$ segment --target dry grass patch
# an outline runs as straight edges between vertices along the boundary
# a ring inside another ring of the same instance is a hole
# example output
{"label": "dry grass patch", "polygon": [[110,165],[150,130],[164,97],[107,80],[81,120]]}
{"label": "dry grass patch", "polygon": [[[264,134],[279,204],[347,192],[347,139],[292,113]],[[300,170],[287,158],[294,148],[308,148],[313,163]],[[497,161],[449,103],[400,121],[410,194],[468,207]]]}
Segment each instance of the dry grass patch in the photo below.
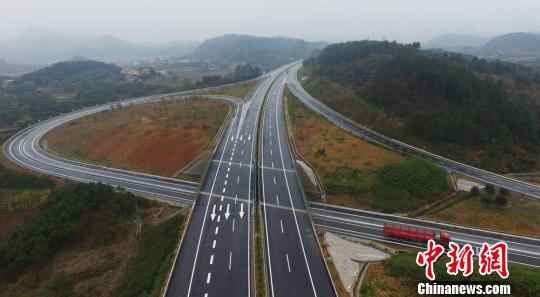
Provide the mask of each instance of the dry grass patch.
{"label": "dry grass patch", "polygon": [[82,118],[69,123],[50,132],[43,141],[49,150],[64,156],[94,163],[166,176],[171,176],[208,148],[224,120],[228,110],[228,106],[225,102],[195,98],[139,105],[135,105]]}
{"label": "dry grass patch", "polygon": [[245,82],[223,87],[212,91],[212,93],[216,94],[232,96],[236,97],[243,98],[249,94],[249,92],[253,90],[256,86],[258,82],[257,80],[253,80],[251,81]]}
{"label": "dry grass patch", "polygon": [[426,218],[434,220],[498,231],[501,232],[526,235],[540,237],[540,202],[535,200],[523,197],[518,193],[508,199],[508,206],[501,208],[495,206],[487,207],[483,205],[479,197],[472,197],[449,207],[438,212],[427,215]]}
{"label": "dry grass patch", "polygon": [[[373,180],[373,175],[376,170],[384,165],[401,161],[403,157],[399,154],[363,140],[332,124],[306,107],[292,95],[287,92],[287,104],[289,116],[292,122],[291,129],[298,150],[307,161],[311,164],[322,179],[323,184],[327,185],[331,184],[336,175],[343,171],[357,171],[369,188]],[[370,208],[373,195],[368,192],[360,194],[336,193],[329,191],[328,202],[351,207],[362,208]]]}

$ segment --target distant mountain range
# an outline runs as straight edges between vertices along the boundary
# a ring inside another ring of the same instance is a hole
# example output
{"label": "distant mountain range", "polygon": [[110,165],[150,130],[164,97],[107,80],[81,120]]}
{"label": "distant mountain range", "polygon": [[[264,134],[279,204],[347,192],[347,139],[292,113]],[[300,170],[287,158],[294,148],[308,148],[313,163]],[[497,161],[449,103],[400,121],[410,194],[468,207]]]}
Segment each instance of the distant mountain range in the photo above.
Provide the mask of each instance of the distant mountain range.
{"label": "distant mountain range", "polygon": [[314,51],[319,50],[327,45],[325,42],[310,42],[300,39],[281,37],[264,37],[245,35],[228,34],[204,41],[193,53],[192,58],[217,63],[223,63],[228,64],[233,63],[246,63],[258,66],[263,69],[268,69],[300,59],[309,57]]}
{"label": "distant mountain range", "polygon": [[435,38],[430,41],[426,42],[424,48],[440,49],[450,51],[468,54],[490,59],[497,59],[520,63],[532,66],[540,66],[540,34],[536,33],[520,32],[514,32],[493,37],[489,39],[477,36],[469,35],[445,35]]}
{"label": "distant mountain range", "polygon": [[88,36],[66,35],[52,32],[37,30],[30,30],[23,33],[14,39],[6,41],[0,43],[0,58],[12,64],[22,64],[45,65],[60,61],[68,60],[74,57],[81,57],[110,62],[127,62],[138,59],[150,57],[167,56],[182,56],[189,55],[199,43],[192,41],[180,41],[159,45],[146,45],[129,42],[112,36]]}
{"label": "distant mountain range", "polygon": [[434,38],[428,41],[423,44],[423,48],[432,49],[442,49],[450,51],[461,51],[473,48],[479,48],[485,45],[489,41],[489,37],[479,36],[475,35],[459,34],[445,34]]}
{"label": "distant mountain range", "polygon": [[31,72],[37,69],[37,67],[32,65],[22,64],[12,64],[0,59],[0,76],[16,76]]}

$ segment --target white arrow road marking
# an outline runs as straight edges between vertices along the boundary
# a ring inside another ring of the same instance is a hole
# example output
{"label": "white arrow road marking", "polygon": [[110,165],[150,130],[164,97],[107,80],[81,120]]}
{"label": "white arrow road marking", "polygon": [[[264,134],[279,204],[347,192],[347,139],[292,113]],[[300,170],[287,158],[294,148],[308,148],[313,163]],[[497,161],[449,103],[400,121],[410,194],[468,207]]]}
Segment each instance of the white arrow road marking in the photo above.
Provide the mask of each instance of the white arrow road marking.
{"label": "white arrow road marking", "polygon": [[230,210],[229,212],[230,208],[230,204],[227,204],[225,215],[225,218],[227,221],[230,215]]}
{"label": "white arrow road marking", "polygon": [[214,220],[216,216],[215,209],[216,211],[216,206],[214,203],[212,212],[210,216],[212,221],[214,221]]}
{"label": "white arrow road marking", "polygon": [[209,284],[211,281],[211,273],[210,271],[207,275],[206,283]]}
{"label": "white arrow road marking", "polygon": [[241,209],[239,213],[241,220],[243,218],[244,214],[244,209],[243,211],[244,205],[245,204],[241,203]]}
{"label": "white arrow road marking", "polygon": [[233,218],[232,227],[232,231],[234,234],[235,228],[235,218]]}
{"label": "white arrow road marking", "polygon": [[216,226],[215,233],[215,235],[218,235],[219,231],[219,226]]}
{"label": "white arrow road marking", "polygon": [[280,219],[281,232],[284,233],[284,230],[283,221]]}
{"label": "white arrow road marking", "polygon": [[230,251],[229,254],[229,261],[228,270],[231,271],[232,263],[232,251]]}
{"label": "white arrow road marking", "polygon": [[290,271],[291,273],[291,268],[288,254],[286,254],[286,260],[289,273]]}
{"label": "white arrow road marking", "polygon": [[214,256],[213,253],[210,257],[210,262],[209,260],[210,265],[213,265],[214,260]]}
{"label": "white arrow road marking", "polygon": [[216,245],[216,241],[214,238],[212,245],[212,249],[215,249]]}

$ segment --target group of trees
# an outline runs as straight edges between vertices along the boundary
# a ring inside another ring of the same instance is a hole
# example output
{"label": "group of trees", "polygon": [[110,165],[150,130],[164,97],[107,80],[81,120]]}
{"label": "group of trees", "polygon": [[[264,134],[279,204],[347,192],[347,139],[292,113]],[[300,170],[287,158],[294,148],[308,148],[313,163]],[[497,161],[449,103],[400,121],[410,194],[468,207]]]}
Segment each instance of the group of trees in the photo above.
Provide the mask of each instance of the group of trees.
{"label": "group of trees", "polygon": [[91,233],[98,234],[100,244],[104,244],[111,240],[116,224],[131,217],[135,213],[137,200],[132,194],[128,193],[115,191],[112,187],[98,184],[74,184],[57,188],[51,192],[46,201],[40,208],[39,215],[12,233],[9,238],[0,244],[0,277],[5,280],[16,279],[17,275],[30,265],[44,263],[61,248],[73,240],[82,240]]}
{"label": "group of trees", "polygon": [[[360,41],[343,43],[329,46],[322,51],[319,56],[306,61],[315,75],[353,89],[358,96],[383,111],[388,116],[398,119],[401,124],[398,128],[400,136],[417,138],[441,146],[448,144],[457,145],[466,148],[491,146],[500,159],[501,151],[509,152],[518,144],[528,150],[535,151],[535,147],[540,143],[540,132],[537,115],[531,107],[529,99],[522,96],[515,96],[508,91],[504,83],[491,77],[510,77],[516,81],[525,84],[534,84],[540,82],[540,74],[526,67],[503,62],[492,62],[462,55],[420,50],[420,44],[399,44],[394,42]],[[531,164],[516,164],[512,170],[521,170]]]}
{"label": "group of trees", "polygon": [[200,88],[216,86],[224,84],[232,83],[240,81],[252,79],[257,77],[261,75],[261,70],[256,66],[249,64],[241,64],[236,66],[234,72],[224,76],[218,75],[211,75],[205,76],[195,85]]}
{"label": "group of trees", "polygon": [[49,178],[41,176],[33,175],[28,174],[19,172],[14,170],[8,169],[0,165],[0,189],[20,189],[24,188],[29,189],[43,189],[51,188],[55,185]]}
{"label": "group of trees", "polygon": [[24,75],[7,85],[4,89],[0,89],[0,126],[21,126],[27,123],[43,119],[72,110],[125,98],[134,97],[180,90],[183,86],[176,88],[164,85],[145,83],[141,81],[133,81],[125,80],[120,68],[114,65],[93,61],[72,61],[58,63],[29,74]]}
{"label": "group of trees", "polygon": [[503,207],[507,206],[508,202],[508,198],[510,195],[510,191],[504,188],[499,188],[498,192],[492,184],[486,184],[482,192],[477,186],[471,187],[470,195],[474,197],[480,197],[482,204],[486,207],[490,207],[493,203],[499,207]]}

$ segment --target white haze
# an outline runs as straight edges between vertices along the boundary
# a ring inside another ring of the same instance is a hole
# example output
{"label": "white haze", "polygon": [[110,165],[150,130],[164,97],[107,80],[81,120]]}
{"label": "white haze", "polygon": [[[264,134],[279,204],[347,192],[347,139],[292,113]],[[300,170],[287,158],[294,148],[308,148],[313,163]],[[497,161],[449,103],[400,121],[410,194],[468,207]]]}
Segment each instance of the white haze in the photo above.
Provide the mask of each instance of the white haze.
{"label": "white haze", "polygon": [[256,0],[107,0],[19,0],[15,1],[1,0],[0,11],[1,26],[0,31],[0,40],[10,39],[29,29],[47,30],[67,34],[110,35],[132,41],[148,43],[158,43],[174,40],[201,40],[226,33],[239,33],[272,36],[276,35],[298,37],[310,40],[338,41],[364,38],[406,41],[427,40],[439,34],[452,33],[464,33],[484,36],[517,31],[540,32],[540,0],[457,0],[449,1],[415,0],[273,0],[266,1]]}

